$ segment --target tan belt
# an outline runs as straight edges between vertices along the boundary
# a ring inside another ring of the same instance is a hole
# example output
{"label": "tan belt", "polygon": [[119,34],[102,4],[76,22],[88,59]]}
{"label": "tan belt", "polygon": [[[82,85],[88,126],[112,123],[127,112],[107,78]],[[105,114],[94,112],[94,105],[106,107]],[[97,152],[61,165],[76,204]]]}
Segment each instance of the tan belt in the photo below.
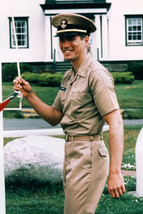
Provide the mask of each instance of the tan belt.
{"label": "tan belt", "polygon": [[103,138],[101,135],[97,135],[89,136],[91,135],[79,136],[74,136],[66,135],[65,138],[66,141],[98,141],[103,140]]}

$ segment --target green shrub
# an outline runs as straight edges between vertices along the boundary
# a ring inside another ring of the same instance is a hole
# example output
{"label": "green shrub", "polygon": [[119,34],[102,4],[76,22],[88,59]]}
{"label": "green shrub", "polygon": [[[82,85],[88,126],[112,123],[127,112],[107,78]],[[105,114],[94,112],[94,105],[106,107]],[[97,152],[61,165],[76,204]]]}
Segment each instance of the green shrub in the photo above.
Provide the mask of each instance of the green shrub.
{"label": "green shrub", "polygon": [[31,83],[33,83],[37,84],[41,86],[50,86],[54,87],[55,86],[60,86],[63,75],[62,73],[58,72],[54,74],[48,73],[37,74],[35,73],[26,72],[21,75],[26,81],[27,81]]}
{"label": "green shrub", "polygon": [[26,72],[21,75],[23,79],[24,79],[30,83],[33,83],[37,84],[38,83],[38,79],[40,75],[40,74],[33,73],[27,72]]}
{"label": "green shrub", "polygon": [[111,72],[112,75],[114,79],[115,83],[125,83],[130,84],[134,82],[134,74],[133,76],[132,72]]}
{"label": "green shrub", "polygon": [[143,109],[131,109],[129,110],[125,110],[123,113],[123,118],[126,119],[143,119]]}
{"label": "green shrub", "polygon": [[[13,81],[13,80],[17,75],[18,77],[18,73],[17,64],[15,63],[11,63],[9,64],[4,64],[2,70],[2,78],[3,82],[9,82]],[[33,71],[32,70],[31,66],[27,64],[21,63],[20,64],[20,72],[22,73],[26,71],[29,72]]]}
{"label": "green shrub", "polygon": [[131,62],[130,64],[129,62],[129,67],[128,67],[130,71],[134,74],[135,78],[136,79],[143,80],[143,62]]}
{"label": "green shrub", "polygon": [[59,72],[58,72],[54,74],[46,73],[44,73],[39,76],[38,83],[40,86],[53,86],[51,87],[56,86],[60,86],[61,81],[63,76],[63,74]]}
{"label": "green shrub", "polygon": [[3,114],[4,118],[24,118],[24,116],[22,112],[20,111],[14,110],[10,110],[12,111],[4,111]]}
{"label": "green shrub", "polygon": [[17,65],[15,64],[4,64],[2,68],[2,81],[5,82],[12,82],[15,77],[18,76],[17,69]]}
{"label": "green shrub", "polygon": [[32,72],[32,68],[31,65],[24,63],[20,63],[20,69],[21,73],[28,72]]}

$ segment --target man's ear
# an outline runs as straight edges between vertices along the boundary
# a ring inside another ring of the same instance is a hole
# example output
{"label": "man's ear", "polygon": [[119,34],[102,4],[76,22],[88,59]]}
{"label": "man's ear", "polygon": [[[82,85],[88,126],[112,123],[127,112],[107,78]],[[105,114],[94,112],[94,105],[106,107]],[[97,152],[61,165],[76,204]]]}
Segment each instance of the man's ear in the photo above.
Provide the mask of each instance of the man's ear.
{"label": "man's ear", "polygon": [[88,44],[89,42],[89,36],[88,35],[84,38],[86,43]]}

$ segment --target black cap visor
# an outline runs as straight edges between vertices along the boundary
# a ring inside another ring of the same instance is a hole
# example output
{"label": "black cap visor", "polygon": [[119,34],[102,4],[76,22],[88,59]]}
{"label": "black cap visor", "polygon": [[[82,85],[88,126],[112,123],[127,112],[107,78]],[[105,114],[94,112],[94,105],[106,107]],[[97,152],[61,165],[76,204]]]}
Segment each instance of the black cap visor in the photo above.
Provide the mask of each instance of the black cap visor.
{"label": "black cap visor", "polygon": [[74,32],[66,32],[64,33],[60,33],[55,35],[54,37],[67,37],[70,36],[68,37],[72,36],[83,35],[90,35],[88,33]]}

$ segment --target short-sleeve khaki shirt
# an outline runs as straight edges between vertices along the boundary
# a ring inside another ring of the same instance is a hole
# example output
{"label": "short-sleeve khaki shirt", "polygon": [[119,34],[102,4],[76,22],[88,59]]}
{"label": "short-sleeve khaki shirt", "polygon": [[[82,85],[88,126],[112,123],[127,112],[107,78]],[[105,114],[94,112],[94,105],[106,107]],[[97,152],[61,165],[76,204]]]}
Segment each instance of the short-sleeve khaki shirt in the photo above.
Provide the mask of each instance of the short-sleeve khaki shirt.
{"label": "short-sleeve khaki shirt", "polygon": [[102,117],[103,116],[111,112],[116,109],[119,109],[119,107],[114,88],[114,82],[112,77],[110,73],[97,61],[93,62],[90,52],[88,54],[82,63],[76,75],[73,68],[67,71],[64,75],[61,85],[60,89],[54,102],[53,107],[59,111],[63,112],[63,117],[61,121],[61,125],[65,133],[65,134],[73,136],[90,135],[102,134],[103,125],[105,123]]}

